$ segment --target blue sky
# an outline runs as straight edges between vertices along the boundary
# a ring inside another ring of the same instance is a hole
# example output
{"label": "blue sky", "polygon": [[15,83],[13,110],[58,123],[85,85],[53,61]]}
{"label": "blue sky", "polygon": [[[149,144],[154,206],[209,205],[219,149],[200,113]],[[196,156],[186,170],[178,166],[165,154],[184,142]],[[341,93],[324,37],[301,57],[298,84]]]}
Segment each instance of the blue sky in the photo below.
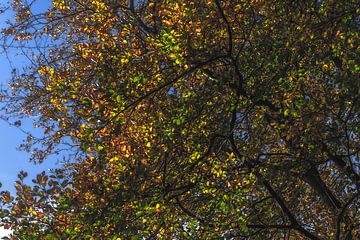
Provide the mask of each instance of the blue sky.
{"label": "blue sky", "polygon": [[[2,187],[0,190],[8,190],[13,193],[15,192],[14,183],[17,178],[17,174],[22,170],[27,171],[29,174],[28,182],[31,183],[31,179],[38,173],[45,170],[46,171],[51,168],[56,167],[56,159],[49,159],[40,165],[35,165],[29,161],[30,153],[27,153],[16,150],[26,137],[26,135],[19,129],[0,119],[0,182],[2,183]],[[10,79],[11,67],[5,54],[0,51],[0,83],[4,89],[7,87]],[[24,57],[18,56],[16,52],[13,52],[9,57],[12,62],[12,67],[20,68],[27,64]],[[39,130],[32,127],[32,119],[23,119],[21,127],[26,131],[34,134],[39,133]],[[34,11],[41,11],[51,4],[51,0],[39,0],[40,5],[36,5]],[[8,14],[0,14],[0,28],[4,27],[5,20],[12,16]],[[11,232],[0,227],[0,237],[6,236]],[[0,0],[0,4],[4,4],[8,0]],[[1,116],[4,113],[0,113]]]}
{"label": "blue sky", "polygon": [[[35,165],[29,162],[30,154],[16,150],[17,148],[22,142],[26,138],[26,134],[19,129],[0,119],[0,166],[1,164],[0,173],[0,181],[3,185],[3,189],[10,190],[14,190],[13,185],[19,171],[24,170],[29,172],[32,177],[38,172],[49,169],[54,166],[55,162],[54,160],[50,160],[41,165]],[[4,88],[8,85],[11,69],[7,59],[6,58],[3,53],[0,53],[0,83],[3,84]],[[41,131],[32,127],[32,119],[22,119],[22,128],[26,131],[39,134]],[[22,61],[20,57],[11,56],[13,62],[16,66],[20,66],[24,65],[24,61]]]}
{"label": "blue sky", "polygon": [[[3,186],[1,190],[7,190],[14,191],[14,182],[17,178],[18,172],[22,170],[29,172],[29,182],[31,177],[44,170],[55,167],[56,159],[50,159],[43,164],[39,165],[35,165],[29,162],[30,154],[16,150],[18,147],[27,136],[19,129],[0,119],[0,162],[1,166],[0,171],[0,181]],[[11,70],[11,67],[5,54],[0,50],[0,83],[5,89],[9,82]],[[20,68],[28,63],[23,56],[16,54],[18,53],[14,51],[8,56],[12,63],[12,67]],[[32,119],[24,119],[21,126],[24,130],[34,134],[41,133],[41,131],[32,127]],[[40,0],[41,4],[35,6],[35,11],[42,11],[52,2],[50,1]],[[12,16],[8,14],[4,15],[3,13],[0,17],[0,28],[4,27],[5,20]],[[0,0],[0,4],[6,3],[8,0]],[[0,113],[1,116],[4,113]]]}

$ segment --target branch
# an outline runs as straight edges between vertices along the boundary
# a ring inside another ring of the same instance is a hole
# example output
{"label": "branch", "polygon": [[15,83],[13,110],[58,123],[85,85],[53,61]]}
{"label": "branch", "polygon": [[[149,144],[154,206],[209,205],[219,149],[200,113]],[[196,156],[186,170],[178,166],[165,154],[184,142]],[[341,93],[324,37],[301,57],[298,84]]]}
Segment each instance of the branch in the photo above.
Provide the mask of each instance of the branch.
{"label": "branch", "polygon": [[[157,33],[156,29],[149,26],[145,24],[142,20],[137,14],[135,8],[135,2],[134,0],[130,0],[129,3],[129,7],[125,6],[127,5],[119,4],[115,5],[114,4],[113,9],[117,10],[115,9],[121,8],[127,11],[129,11],[139,25],[141,29],[143,29],[146,33],[150,33],[155,34]],[[116,14],[118,14],[117,12]]]}
{"label": "branch", "polygon": [[212,154],[214,150],[215,140],[218,138],[224,138],[226,137],[218,134],[214,134],[211,138],[210,141],[209,146],[206,152],[198,159],[192,164],[189,167],[189,171],[192,172],[194,168],[198,163],[202,161],[211,154]]}
{"label": "branch", "polygon": [[336,233],[335,240],[340,240],[341,230],[341,222],[346,212],[346,211],[351,204],[352,204],[354,200],[360,196],[360,192],[356,193],[358,194],[353,195],[353,196],[343,207],[340,213],[338,214],[336,222]]}
{"label": "branch", "polygon": [[176,203],[177,203],[181,210],[189,216],[193,218],[198,219],[198,217],[196,215],[186,208],[185,208],[178,198],[179,197],[174,198],[176,199]]}
{"label": "branch", "polygon": [[267,229],[269,228],[282,229],[292,229],[295,227],[292,225],[269,225],[253,224],[247,224],[246,226],[249,228]]}
{"label": "branch", "polygon": [[[225,57],[227,57],[223,55],[219,55],[208,60],[200,63],[183,72],[177,76],[173,79],[167,82],[152,90],[151,90],[127,105],[112,118],[115,119],[120,115],[129,109],[135,107],[144,100],[149,97],[167,87],[170,86],[178,81],[182,78],[192,73],[206,65]],[[112,120],[113,119],[108,119],[110,120],[106,122],[102,125],[104,126],[99,127],[98,132],[107,126]]]}
{"label": "branch", "polygon": [[[255,176],[264,186],[270,194],[276,201],[282,210],[289,219],[293,228],[294,229],[303,235],[307,237],[312,240],[319,240],[319,238],[314,235],[310,232],[303,228],[296,219],[294,215],[288,207],[284,199],[278,194],[267,180],[263,178],[263,177],[254,167],[251,162],[250,162],[246,160],[244,162],[246,166],[247,166],[249,170],[252,170]],[[232,134],[230,138],[230,143],[237,158],[240,159],[242,158],[242,155],[238,150],[234,141],[234,138]]]}
{"label": "branch", "polygon": [[170,192],[178,192],[168,197],[166,200],[169,201],[172,199],[177,198],[177,197],[182,195],[189,191],[196,186],[197,183],[192,183],[182,186],[170,189],[170,186],[167,186],[163,195],[164,199]]}
{"label": "branch", "polygon": [[144,23],[140,17],[136,14],[135,5],[135,0],[130,0],[129,3],[130,1],[130,5],[129,7],[130,11],[134,17],[135,19],[143,30],[144,30],[148,33],[151,33],[156,34],[156,29],[151,27],[150,27]]}
{"label": "branch", "polygon": [[346,175],[352,180],[354,184],[358,187],[360,186],[360,177],[357,173],[351,166],[347,166],[347,164],[340,156],[332,154],[330,151],[330,150],[326,144],[324,143],[322,143],[323,150],[327,153],[330,159],[331,160],[335,163],[338,168],[342,170],[345,174]]}
{"label": "branch", "polygon": [[226,25],[228,36],[228,53],[230,57],[232,55],[233,47],[233,43],[232,30],[229,22],[226,17],[222,8],[221,7],[220,0],[215,0],[215,3],[220,13],[220,14]]}
{"label": "branch", "polygon": [[145,99],[149,97],[155,93],[173,84],[182,78],[192,73],[198,69],[210,63],[225,57],[227,56],[220,55],[210,59],[204,62],[200,63],[193,67],[185,71],[173,79],[156,88],[152,90],[140,97],[136,100],[126,106],[125,107],[120,113],[124,112],[128,109],[138,104]]}

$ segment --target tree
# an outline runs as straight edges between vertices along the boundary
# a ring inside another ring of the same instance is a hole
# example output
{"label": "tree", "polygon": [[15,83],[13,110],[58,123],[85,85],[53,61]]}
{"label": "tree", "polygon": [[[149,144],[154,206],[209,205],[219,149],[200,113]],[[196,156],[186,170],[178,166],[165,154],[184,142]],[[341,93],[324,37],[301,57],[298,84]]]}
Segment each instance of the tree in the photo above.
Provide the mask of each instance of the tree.
{"label": "tree", "polygon": [[50,154],[57,152],[64,142],[75,151],[70,161],[52,175],[39,174],[32,187],[24,183],[25,173],[21,173],[17,186],[17,197],[13,198],[7,191],[2,193],[4,225],[12,228],[14,237],[22,239],[119,239],[334,239],[355,239],[360,237],[359,190],[360,181],[359,142],[360,81],[359,50],[359,2],[355,0],[337,1],[246,1],[208,0],[165,1],[53,0],[51,9],[38,15],[32,11],[33,2],[15,0],[12,5],[17,20],[3,30],[4,46],[35,46],[28,55],[33,61],[24,73],[14,72],[11,95],[7,96],[9,114],[38,115],[37,125],[45,129],[43,139],[32,140],[24,148],[30,150],[35,142],[34,161],[41,162]]}

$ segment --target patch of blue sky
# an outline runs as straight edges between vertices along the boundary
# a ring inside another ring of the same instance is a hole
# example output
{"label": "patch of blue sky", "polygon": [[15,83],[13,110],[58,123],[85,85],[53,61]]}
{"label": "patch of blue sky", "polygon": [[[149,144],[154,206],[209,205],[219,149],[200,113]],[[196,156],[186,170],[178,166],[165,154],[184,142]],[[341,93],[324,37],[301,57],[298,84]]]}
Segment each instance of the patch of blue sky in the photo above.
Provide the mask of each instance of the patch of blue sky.
{"label": "patch of blue sky", "polygon": [[[20,127],[13,124],[16,119],[10,119],[9,122],[0,119],[0,162],[1,166],[0,171],[0,181],[3,186],[1,190],[8,190],[15,192],[14,183],[17,178],[17,174],[22,170],[29,172],[28,182],[31,183],[31,178],[41,171],[46,171],[57,166],[57,160],[60,156],[53,156],[46,160],[43,164],[35,165],[29,161],[31,153],[21,151],[17,150],[21,143],[25,140],[27,136],[26,132],[30,133],[31,135],[38,136],[44,131],[38,128],[34,128],[33,121],[36,120],[36,115],[35,117],[22,119]],[[30,49],[34,46],[34,42],[29,42],[24,45],[18,45],[14,42],[13,48],[3,49],[0,53],[0,85],[2,90],[8,89],[14,67],[20,71],[31,63],[31,59],[26,56],[26,49]],[[39,14],[51,6],[51,1],[45,1],[34,1],[31,9],[34,14]],[[8,19],[11,21],[13,17],[13,13],[9,11],[0,15],[0,28],[4,28]],[[8,1],[0,1],[0,5],[5,5]],[[0,107],[0,109],[4,110],[4,103]],[[4,111],[3,111],[1,111],[0,116],[4,116]],[[18,48],[17,46],[22,47],[26,48]]]}

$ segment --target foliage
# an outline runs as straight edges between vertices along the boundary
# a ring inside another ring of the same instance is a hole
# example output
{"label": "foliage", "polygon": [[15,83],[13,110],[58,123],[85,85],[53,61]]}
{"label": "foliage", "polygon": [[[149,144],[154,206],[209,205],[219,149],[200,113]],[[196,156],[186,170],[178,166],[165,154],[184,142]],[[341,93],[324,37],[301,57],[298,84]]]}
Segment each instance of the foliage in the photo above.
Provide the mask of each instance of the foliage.
{"label": "foliage", "polygon": [[[104,0],[53,0],[51,8],[44,13],[33,13],[32,4],[22,0],[14,0],[11,6],[17,17],[3,32],[4,46],[35,46],[28,54],[33,63],[23,72],[14,71],[11,94],[7,97],[9,114],[39,116],[36,124],[44,129],[44,135],[34,152],[33,161],[41,162],[65,141],[78,152],[73,159],[51,176],[41,173],[31,186],[24,183],[25,172],[20,174],[15,199],[7,192],[2,193],[2,224],[12,229],[14,238],[25,239],[244,239],[360,239],[359,189],[360,185],[359,127],[360,119],[359,2],[355,0],[336,1],[328,0],[317,1],[197,0],[116,1]],[[30,151],[34,140],[23,147]]]}

